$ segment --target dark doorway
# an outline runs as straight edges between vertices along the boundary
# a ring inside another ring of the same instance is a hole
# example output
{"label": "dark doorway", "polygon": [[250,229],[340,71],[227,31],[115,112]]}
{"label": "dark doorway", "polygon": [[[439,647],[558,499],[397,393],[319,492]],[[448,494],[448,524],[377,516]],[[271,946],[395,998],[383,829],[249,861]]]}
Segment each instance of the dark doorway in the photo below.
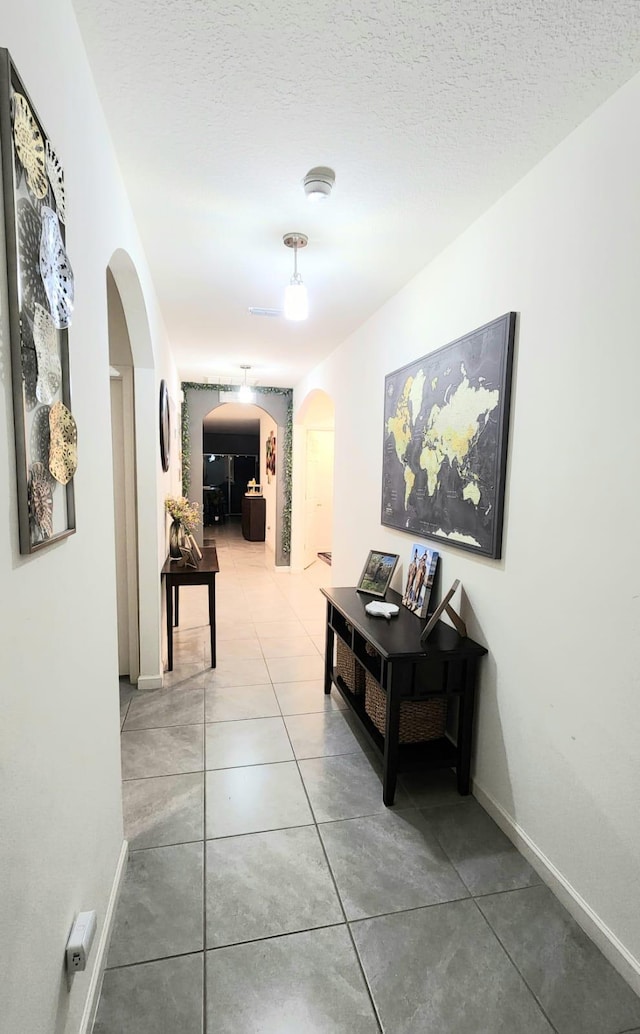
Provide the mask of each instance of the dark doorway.
{"label": "dark doorway", "polygon": [[203,514],[205,526],[223,522],[228,518],[240,518],[242,510],[242,499],[247,489],[248,482],[253,479],[259,480],[259,467],[258,456],[254,454],[217,454],[204,454],[203,461]]}

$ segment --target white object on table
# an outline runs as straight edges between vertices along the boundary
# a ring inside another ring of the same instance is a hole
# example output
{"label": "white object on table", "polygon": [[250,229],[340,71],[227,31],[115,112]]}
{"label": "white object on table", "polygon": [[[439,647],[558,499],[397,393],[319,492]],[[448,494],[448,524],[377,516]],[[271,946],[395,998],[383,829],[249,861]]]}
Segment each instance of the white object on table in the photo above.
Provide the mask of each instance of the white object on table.
{"label": "white object on table", "polygon": [[370,615],[384,617],[388,619],[393,616],[399,613],[399,607],[394,604],[377,601],[372,601],[365,606],[365,609]]}

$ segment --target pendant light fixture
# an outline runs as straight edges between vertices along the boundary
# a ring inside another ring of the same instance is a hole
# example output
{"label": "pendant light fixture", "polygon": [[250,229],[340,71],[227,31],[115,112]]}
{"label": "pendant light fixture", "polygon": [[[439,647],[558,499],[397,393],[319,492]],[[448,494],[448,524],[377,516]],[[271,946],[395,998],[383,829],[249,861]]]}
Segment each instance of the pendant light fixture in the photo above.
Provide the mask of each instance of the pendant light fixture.
{"label": "pendant light fixture", "polygon": [[244,370],[244,383],[240,386],[238,394],[238,400],[240,403],[251,404],[254,400],[254,394],[250,387],[247,384],[247,371],[251,369],[251,365],[241,365],[240,369]]}
{"label": "pendant light fixture", "polygon": [[285,246],[294,250],[294,271],[289,284],[285,289],[284,306],[284,315],[286,319],[293,321],[302,321],[308,318],[308,305],[307,290],[297,269],[297,249],[307,247],[308,237],[303,233],[288,233],[282,238]]}

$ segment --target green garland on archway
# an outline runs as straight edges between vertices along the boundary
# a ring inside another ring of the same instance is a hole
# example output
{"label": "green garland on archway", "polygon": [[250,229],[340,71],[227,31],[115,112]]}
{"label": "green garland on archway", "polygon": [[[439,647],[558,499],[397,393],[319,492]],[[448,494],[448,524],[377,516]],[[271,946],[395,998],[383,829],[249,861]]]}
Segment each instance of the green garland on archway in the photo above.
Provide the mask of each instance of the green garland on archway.
{"label": "green garland on archway", "polygon": [[[251,389],[257,394],[277,394],[285,396],[287,400],[287,409],[282,461],[284,480],[284,495],[281,528],[281,551],[284,557],[289,557],[291,548],[291,507],[292,483],[293,399],[293,390],[289,388],[282,388],[267,386],[256,386]],[[182,382],[181,387],[184,394],[181,419],[182,469],[182,494],[188,498],[191,482],[191,440],[189,414],[186,396],[187,390],[202,390],[233,391],[238,385],[189,382]]]}

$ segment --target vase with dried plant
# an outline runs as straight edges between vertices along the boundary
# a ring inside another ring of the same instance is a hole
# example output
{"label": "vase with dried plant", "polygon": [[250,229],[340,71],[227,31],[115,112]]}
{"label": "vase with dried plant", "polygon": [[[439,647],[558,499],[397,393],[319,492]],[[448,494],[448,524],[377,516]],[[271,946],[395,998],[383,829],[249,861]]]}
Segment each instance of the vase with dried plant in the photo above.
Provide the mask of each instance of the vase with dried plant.
{"label": "vase with dried plant", "polygon": [[192,503],[184,497],[167,497],[165,501],[165,510],[172,519],[169,531],[169,555],[172,560],[182,560],[182,555],[180,549],[185,543],[185,535],[193,533],[201,522],[199,503]]}

